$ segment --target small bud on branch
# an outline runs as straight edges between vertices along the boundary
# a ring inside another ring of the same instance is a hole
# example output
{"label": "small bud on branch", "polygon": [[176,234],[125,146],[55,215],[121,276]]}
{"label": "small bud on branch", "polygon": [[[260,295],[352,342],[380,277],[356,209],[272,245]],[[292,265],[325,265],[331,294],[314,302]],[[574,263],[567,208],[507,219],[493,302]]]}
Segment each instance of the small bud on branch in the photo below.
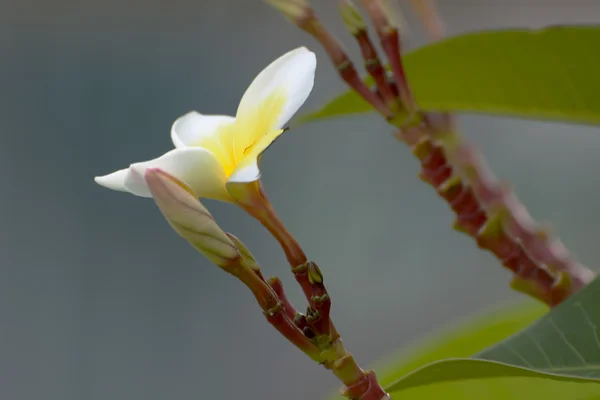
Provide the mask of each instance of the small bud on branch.
{"label": "small bud on branch", "polygon": [[391,7],[385,8],[381,0],[362,0],[362,3],[370,16],[373,22],[380,39],[381,45],[390,63],[392,71],[395,77],[396,83],[403,108],[403,115],[395,115],[395,124],[398,125],[404,124],[414,118],[417,108],[405,74],[401,56],[401,45],[399,29],[392,23],[394,16]]}
{"label": "small bud on branch", "polygon": [[310,12],[311,8],[306,0],[264,0],[269,4],[275,8],[282,13],[282,14],[295,23],[304,19]]}
{"label": "small bud on branch", "polygon": [[386,72],[380,60],[375,47],[369,37],[367,28],[359,12],[350,0],[342,0],[340,6],[340,12],[349,31],[356,39],[358,43],[365,62],[365,67],[368,72],[374,79],[378,93],[385,103],[390,112],[395,113],[399,111],[400,104],[397,95],[397,90],[390,82]]}
{"label": "small bud on branch", "polygon": [[367,27],[362,17],[354,4],[351,0],[340,0],[340,13],[342,17],[344,23],[352,35],[355,35],[362,31],[366,31]]}
{"label": "small bud on branch", "polygon": [[398,4],[398,0],[381,0],[381,6],[387,18],[387,22],[390,27],[397,30],[400,36],[405,36],[407,32],[406,23],[401,12]]}

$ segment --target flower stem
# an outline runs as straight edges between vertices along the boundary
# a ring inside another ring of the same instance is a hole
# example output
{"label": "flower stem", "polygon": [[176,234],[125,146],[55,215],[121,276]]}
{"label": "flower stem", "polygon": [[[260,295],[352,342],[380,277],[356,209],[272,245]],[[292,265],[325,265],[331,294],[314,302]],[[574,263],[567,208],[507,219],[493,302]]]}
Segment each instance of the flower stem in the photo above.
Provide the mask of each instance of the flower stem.
{"label": "flower stem", "polygon": [[365,62],[365,67],[368,72],[374,79],[378,92],[386,103],[389,109],[396,112],[398,111],[397,89],[389,82],[385,69],[384,69],[373,43],[370,39],[366,29],[362,29],[357,31],[354,35],[358,43]]}
{"label": "flower stem", "polygon": [[273,326],[285,337],[292,343],[312,359],[317,362],[320,362],[320,352],[317,346],[314,345],[294,323],[292,319],[289,318],[282,303],[280,303],[275,307],[264,311],[264,314],[268,322]]}
{"label": "flower stem", "polygon": [[[242,256],[230,262],[230,263],[222,268],[236,277],[250,289],[262,310],[268,322],[274,327],[290,342],[312,359],[316,361],[320,361],[320,351],[317,346],[308,339],[296,326],[290,316],[290,312],[295,312],[295,308],[287,309],[289,304],[281,286],[279,288],[279,293],[266,283],[256,265],[252,268],[249,266],[246,258]],[[234,239],[238,242],[237,238]]]}
{"label": "flower stem", "polygon": [[289,319],[293,321],[297,313],[296,309],[292,303],[290,302],[285,293],[281,280],[277,277],[270,277],[267,282],[268,284],[273,290],[275,292],[282,303],[286,314]]}
{"label": "flower stem", "polygon": [[302,267],[307,261],[306,255],[297,241],[281,221],[275,210],[269,201],[265,194],[261,182],[258,183],[259,196],[254,201],[252,206],[246,205],[241,205],[245,210],[265,227],[279,243],[283,250],[296,280],[301,288],[306,298],[310,302],[312,295],[312,289],[306,272]]}
{"label": "flower stem", "polygon": [[[304,252],[298,243],[285,227],[267,198],[261,183],[258,184],[261,202],[255,200],[252,207],[243,205],[247,212],[264,225],[278,241],[282,247],[291,266],[295,277],[309,303],[307,315],[298,314],[288,301],[279,279],[273,277],[268,281],[273,291],[278,296],[279,304],[270,311],[265,313],[269,322],[275,326],[291,341],[299,342],[297,336],[301,331],[319,351],[316,360],[336,375],[345,384],[344,394],[352,399],[363,400],[378,400],[390,398],[379,384],[373,372],[362,370],[351,355],[346,350],[330,317],[331,300],[323,281],[323,276],[319,268],[314,262],[308,261]],[[293,319],[295,324],[294,329],[289,326],[289,321]],[[314,359],[314,355],[302,349]]]}
{"label": "flower stem", "polygon": [[397,28],[391,25],[384,9],[381,5],[380,0],[362,0],[362,3],[373,22],[380,40],[381,45],[390,63],[392,71],[395,77],[404,114],[411,116],[416,112],[416,105],[409,85],[406,76],[402,62],[400,45],[401,47],[400,36]]}

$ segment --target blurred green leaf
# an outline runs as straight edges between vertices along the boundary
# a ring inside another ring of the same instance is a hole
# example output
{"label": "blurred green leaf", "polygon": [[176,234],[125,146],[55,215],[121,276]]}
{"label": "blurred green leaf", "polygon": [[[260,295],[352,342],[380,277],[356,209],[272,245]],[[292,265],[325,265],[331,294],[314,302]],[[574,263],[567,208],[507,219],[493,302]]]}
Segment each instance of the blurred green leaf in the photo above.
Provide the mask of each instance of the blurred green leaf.
{"label": "blurred green leaf", "polygon": [[600,332],[598,328],[600,324],[600,279],[596,279],[589,285],[544,316],[526,329],[503,341],[477,354],[476,358],[494,361],[550,373],[587,378],[600,379]]}
{"label": "blurred green leaf", "polygon": [[527,399],[531,398],[520,393],[528,393],[525,389],[531,385],[536,391],[546,388],[556,391],[563,387],[568,387],[570,392],[569,398],[594,398],[584,396],[600,396],[600,382],[592,379],[600,379],[600,306],[600,278],[548,313],[528,327],[503,341],[479,353],[471,359],[447,359],[431,363],[403,377],[386,388],[392,393],[396,393],[421,386],[444,386],[455,381],[461,386],[470,387],[473,382],[480,380],[494,384],[494,393],[499,384],[515,392],[511,398],[518,399]]}
{"label": "blurred green leaf", "polygon": [[385,385],[389,385],[405,375],[428,364],[444,359],[469,357],[507,338],[528,326],[548,312],[548,307],[536,301],[527,299],[526,302],[500,307],[495,307],[478,316],[472,317],[434,334],[429,338],[423,339],[383,361],[376,369],[381,383]]}
{"label": "blurred green leaf", "polygon": [[[404,58],[406,72],[417,102],[424,111],[478,112],[541,119],[600,125],[600,81],[597,68],[600,63],[600,26],[557,26],[539,30],[512,30],[472,33],[459,36],[426,46],[406,54]],[[301,117],[300,121],[304,122],[373,111],[371,107],[355,93],[349,91],[337,97],[317,111]]]}
{"label": "blurred green leaf", "polygon": [[[375,367],[380,382],[385,386],[390,384],[416,369],[436,361],[449,358],[468,357],[508,337],[529,325],[548,311],[547,307],[538,302],[528,300],[524,303],[495,308],[488,310],[483,314],[455,324],[450,328],[432,335],[428,339],[421,340],[385,360]],[[451,396],[453,392],[462,393],[463,389],[456,391],[450,383],[444,390],[444,396]],[[430,399],[429,395],[436,392],[428,390],[426,396],[406,397],[412,399]],[[337,395],[336,399],[343,399]],[[414,389],[418,391],[423,389],[419,388]]]}
{"label": "blurred green leaf", "polygon": [[536,377],[504,376],[502,377],[471,379],[465,379],[457,381],[441,381],[429,385],[413,386],[405,389],[389,391],[394,399],[431,400],[439,399],[444,400],[508,400],[596,400],[600,399],[600,387],[597,383],[585,382],[561,381]]}

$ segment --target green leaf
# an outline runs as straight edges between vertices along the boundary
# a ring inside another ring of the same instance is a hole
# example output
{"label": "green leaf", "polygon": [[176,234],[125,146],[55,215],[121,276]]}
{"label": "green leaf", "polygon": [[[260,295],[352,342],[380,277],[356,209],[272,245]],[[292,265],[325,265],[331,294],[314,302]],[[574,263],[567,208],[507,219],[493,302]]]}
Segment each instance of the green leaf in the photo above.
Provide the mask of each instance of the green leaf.
{"label": "green leaf", "polygon": [[[459,36],[426,46],[406,54],[404,58],[406,73],[418,104],[424,111],[450,111],[501,114],[536,119],[543,119],[592,124],[600,124],[600,80],[597,76],[600,62],[600,26],[558,26],[537,30],[510,30],[474,33]],[[374,111],[371,107],[354,92],[346,92],[315,112],[301,117],[302,122]]]}
{"label": "green leaf", "polygon": [[[480,315],[455,324],[450,328],[432,335],[428,339],[421,340],[392,356],[375,367],[379,381],[385,386],[390,384],[414,370],[436,361],[447,358],[468,357],[506,338],[527,326],[547,312],[547,307],[538,302],[532,300],[519,304],[493,308]],[[446,387],[444,391],[444,396],[450,396],[454,389]],[[407,397],[411,399],[429,399],[432,391],[428,391],[426,397]],[[335,399],[343,399],[336,395]],[[457,393],[463,393],[462,389]]]}
{"label": "green leaf", "polygon": [[474,379],[465,379],[454,381],[442,381],[427,385],[414,386],[400,390],[388,390],[394,399],[428,400],[433,399],[456,400],[504,400],[508,399],[515,400],[555,400],[559,399],[578,400],[600,400],[600,386],[596,383],[551,380],[538,377],[503,376]]}
{"label": "green leaf", "polygon": [[547,312],[548,308],[539,302],[532,300],[528,300],[519,304],[500,307],[495,307],[478,316],[472,317],[461,323],[455,323],[452,327],[448,328],[414,344],[406,350],[402,350],[376,368],[380,381],[385,385],[390,384],[416,369],[436,361],[449,358],[469,357],[505,339],[528,326]]}
{"label": "green leaf", "polygon": [[[538,388],[549,385],[556,391],[563,383],[580,395],[600,396],[600,366],[600,306],[600,278],[588,286],[551,311],[528,327],[503,341],[481,352],[471,359],[448,359],[429,364],[409,374],[387,387],[390,392],[395,393],[426,385],[433,386],[446,383],[472,381],[480,379],[485,381],[499,379],[514,385],[515,379],[521,386],[533,384]],[[528,398],[519,395],[518,399]]]}

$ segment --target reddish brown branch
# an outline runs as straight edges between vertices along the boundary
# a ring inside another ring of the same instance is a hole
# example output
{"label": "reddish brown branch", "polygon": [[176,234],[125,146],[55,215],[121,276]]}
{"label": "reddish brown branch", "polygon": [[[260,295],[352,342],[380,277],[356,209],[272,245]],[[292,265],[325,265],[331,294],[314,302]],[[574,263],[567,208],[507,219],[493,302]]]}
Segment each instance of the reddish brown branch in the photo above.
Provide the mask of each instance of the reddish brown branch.
{"label": "reddish brown branch", "polygon": [[291,20],[301,29],[305,31],[315,38],[324,48],[342,79],[364,99],[368,102],[382,115],[388,119],[393,115],[384,103],[382,99],[375,93],[364,83],[340,42],[335,39],[324,27],[318,19],[312,9],[307,6],[306,10],[301,14]]}
{"label": "reddish brown branch", "polygon": [[352,399],[367,400],[387,400],[391,399],[391,396],[385,392],[379,384],[375,375],[374,371],[363,372],[363,377],[357,382],[352,385],[348,386],[342,390],[342,394]]}
{"label": "reddish brown branch", "polygon": [[289,319],[293,321],[297,312],[294,306],[289,300],[286,295],[281,281],[278,277],[271,277],[267,282],[276,294],[281,302],[286,314]]}
{"label": "reddish brown branch", "polygon": [[[262,310],[269,323],[273,326],[290,342],[310,357],[316,361],[320,361],[320,351],[316,345],[310,341],[298,327],[293,322],[293,312],[291,319],[289,315],[290,311],[295,311],[289,302],[280,283],[274,282],[275,289],[267,284],[263,278],[258,265],[244,244],[235,236],[227,234],[234,242],[240,254],[238,258],[229,262],[223,269],[236,277],[246,286],[250,289]],[[286,309],[286,305],[291,308]]]}
{"label": "reddish brown branch", "polygon": [[557,284],[561,279],[560,275],[552,272],[532,259],[524,249],[520,242],[512,238],[503,230],[499,219],[490,219],[472,188],[466,185],[460,176],[454,174],[453,168],[448,161],[444,150],[440,145],[434,144],[430,133],[431,127],[427,122],[423,122],[420,126],[399,131],[398,136],[410,146],[413,153],[421,162],[422,170],[420,176],[425,182],[429,183],[450,206],[457,216],[454,227],[475,239],[479,247],[492,253],[500,260],[501,264],[510,270],[520,279],[528,283],[528,288],[534,288],[528,294],[533,295],[550,305],[558,304],[568,295],[561,286]]}
{"label": "reddish brown branch", "polygon": [[465,171],[465,175],[485,210],[495,211],[502,214],[502,227],[509,236],[519,239],[523,247],[532,258],[556,271],[568,274],[571,278],[575,291],[586,285],[594,278],[594,274],[584,266],[573,259],[560,240],[551,236],[545,227],[535,222],[525,207],[518,199],[515,194],[499,182],[482,157],[464,141],[459,141],[454,151],[457,167]]}
{"label": "reddish brown branch", "polygon": [[294,323],[287,315],[282,304],[278,303],[275,307],[265,310],[264,314],[268,322],[293,344],[315,361],[320,362],[320,351],[305,335]]}
{"label": "reddish brown branch", "polygon": [[312,294],[310,303],[309,312],[307,316],[309,324],[315,333],[324,337],[331,342],[333,339],[331,336],[331,326],[332,324],[330,316],[331,304],[331,299],[324,285],[322,273],[316,263],[312,262],[308,262],[306,266],[308,278],[311,285]]}
{"label": "reddish brown branch", "polygon": [[380,60],[374,45],[370,39],[366,30],[361,30],[354,35],[360,47],[365,63],[365,67],[369,74],[373,77],[378,91],[389,108],[393,111],[398,111],[398,100],[397,95],[398,93],[388,79],[386,72]]}
{"label": "reddish brown branch", "polygon": [[380,40],[381,45],[390,63],[391,68],[395,78],[403,110],[404,118],[413,116],[417,109],[404,69],[401,56],[401,46],[400,37],[398,29],[390,24],[386,11],[382,6],[379,0],[362,0],[363,5],[367,11],[373,22]]}
{"label": "reddish brown branch", "polygon": [[[479,154],[455,133],[453,116],[446,114],[426,114],[419,112],[410,90],[403,68],[398,30],[390,24],[386,11],[379,0],[361,0],[374,24],[395,76],[406,115],[398,114],[392,120],[399,129],[397,136],[407,142],[421,162],[423,169],[419,177],[433,186],[457,214],[455,228],[475,238],[479,247],[491,251],[503,265],[514,273],[513,287],[534,296],[551,305],[558,304],[570,294],[590,282],[595,274],[572,259],[560,241],[556,239],[552,240],[544,230],[536,224],[516,197],[499,184]],[[438,39],[443,33],[443,26],[431,0],[418,5],[427,25],[429,33]],[[371,54],[363,52],[367,60]]]}
{"label": "reddish brown branch", "polygon": [[559,240],[550,236],[546,229],[535,222],[528,213],[525,207],[507,187],[499,182],[481,155],[456,132],[452,120],[447,115],[429,114],[427,118],[428,127],[427,132],[430,137],[440,143],[448,160],[469,185],[480,206],[487,213],[488,218],[495,217],[498,221],[498,228],[508,240],[514,241],[537,267],[539,272],[531,275],[532,279],[545,276],[544,270],[556,277],[552,290],[552,306],[558,303],[590,282],[596,274],[570,257],[568,252]]}

